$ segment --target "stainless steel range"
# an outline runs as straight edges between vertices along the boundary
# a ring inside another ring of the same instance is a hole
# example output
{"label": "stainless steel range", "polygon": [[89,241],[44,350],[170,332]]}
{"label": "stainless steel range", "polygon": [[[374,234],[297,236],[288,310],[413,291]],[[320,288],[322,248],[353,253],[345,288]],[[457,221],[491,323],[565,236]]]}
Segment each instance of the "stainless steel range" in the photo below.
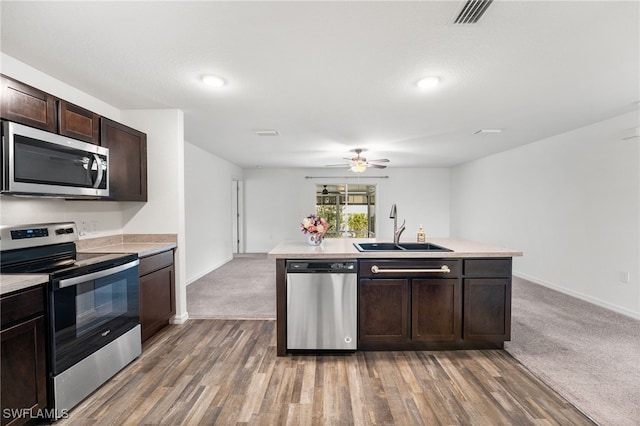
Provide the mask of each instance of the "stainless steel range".
{"label": "stainless steel range", "polygon": [[4,274],[13,273],[48,274],[48,338],[50,346],[49,361],[49,406],[56,414],[71,409],[129,363],[141,354],[141,331],[139,323],[139,293],[138,258],[136,254],[77,254],[75,242],[79,239],[75,223],[50,223],[0,228],[0,271]]}

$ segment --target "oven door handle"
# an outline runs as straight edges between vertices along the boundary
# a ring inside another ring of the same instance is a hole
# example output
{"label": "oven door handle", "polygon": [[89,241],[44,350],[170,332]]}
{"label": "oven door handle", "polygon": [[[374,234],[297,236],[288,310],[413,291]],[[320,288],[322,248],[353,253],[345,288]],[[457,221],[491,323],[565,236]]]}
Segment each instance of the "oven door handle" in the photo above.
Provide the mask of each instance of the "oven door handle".
{"label": "oven door handle", "polygon": [[95,272],[88,274],[83,275],[76,277],[65,279],[60,280],[58,284],[58,288],[63,288],[79,284],[85,282],[105,277],[114,274],[121,272],[139,265],[139,260],[137,259],[131,262],[108,269]]}

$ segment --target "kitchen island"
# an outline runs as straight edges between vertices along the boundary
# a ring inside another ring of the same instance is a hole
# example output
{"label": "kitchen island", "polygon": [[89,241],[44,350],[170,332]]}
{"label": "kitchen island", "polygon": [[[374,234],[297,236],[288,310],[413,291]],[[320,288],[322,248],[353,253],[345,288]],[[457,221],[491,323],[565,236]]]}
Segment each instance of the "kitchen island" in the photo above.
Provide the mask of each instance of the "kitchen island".
{"label": "kitchen island", "polygon": [[453,238],[432,238],[429,242],[445,247],[452,251],[391,251],[359,252],[353,243],[376,242],[376,239],[325,239],[321,246],[309,246],[303,241],[284,241],[267,254],[276,261],[277,323],[277,352],[280,357],[290,352],[287,348],[287,260],[356,260],[358,264],[357,291],[357,350],[420,350],[502,348],[505,341],[510,341],[512,256],[523,256],[519,251]]}

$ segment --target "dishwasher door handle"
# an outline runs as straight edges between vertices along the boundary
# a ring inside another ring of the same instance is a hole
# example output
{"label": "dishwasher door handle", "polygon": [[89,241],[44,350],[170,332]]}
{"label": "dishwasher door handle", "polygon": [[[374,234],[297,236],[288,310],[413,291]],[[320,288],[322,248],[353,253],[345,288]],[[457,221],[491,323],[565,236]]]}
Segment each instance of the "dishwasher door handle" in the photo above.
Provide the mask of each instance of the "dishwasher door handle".
{"label": "dishwasher door handle", "polygon": [[396,269],[392,268],[388,269],[381,269],[376,265],[371,266],[371,271],[373,274],[390,273],[449,273],[451,272],[450,268],[446,265],[442,265],[439,269]]}

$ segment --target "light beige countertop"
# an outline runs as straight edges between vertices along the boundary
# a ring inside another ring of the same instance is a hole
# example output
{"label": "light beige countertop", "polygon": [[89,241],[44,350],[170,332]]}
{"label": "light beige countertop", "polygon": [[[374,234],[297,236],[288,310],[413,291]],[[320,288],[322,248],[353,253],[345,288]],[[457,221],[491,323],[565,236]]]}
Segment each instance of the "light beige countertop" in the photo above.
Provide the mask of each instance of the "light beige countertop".
{"label": "light beige countertop", "polygon": [[87,253],[137,253],[139,257],[145,257],[165,251],[177,248],[177,234],[125,234],[89,239],[79,240],[76,244],[78,252]]}
{"label": "light beige countertop", "polygon": [[[157,234],[155,235],[137,234],[111,236],[92,239],[76,241],[76,248],[79,253],[137,253],[139,257],[144,257],[177,248],[174,234]],[[0,277],[0,296],[12,292],[25,289],[48,282],[49,278],[48,274],[2,274]]]}
{"label": "light beige countertop", "polygon": [[0,295],[8,294],[12,292],[29,288],[48,283],[50,277],[46,274],[2,274],[0,277]]}
{"label": "light beige countertop", "polygon": [[106,246],[87,249],[82,250],[83,253],[137,253],[139,257],[144,257],[174,249],[177,247],[176,243],[164,242],[153,243],[131,242],[122,242]]}
{"label": "light beige countertop", "polygon": [[[331,238],[325,239],[320,246],[309,246],[302,236],[300,240],[282,241],[268,253],[268,257],[274,259],[339,258],[347,259],[352,258],[458,258],[481,257],[511,257],[522,256],[522,252],[516,250],[479,243],[456,238],[429,238],[427,242],[433,243],[452,250],[452,252],[433,251],[429,252],[407,251],[393,251],[359,252],[352,244],[364,242],[370,243],[379,242],[389,242],[372,239],[355,239]],[[410,241],[400,241],[401,244]]]}

